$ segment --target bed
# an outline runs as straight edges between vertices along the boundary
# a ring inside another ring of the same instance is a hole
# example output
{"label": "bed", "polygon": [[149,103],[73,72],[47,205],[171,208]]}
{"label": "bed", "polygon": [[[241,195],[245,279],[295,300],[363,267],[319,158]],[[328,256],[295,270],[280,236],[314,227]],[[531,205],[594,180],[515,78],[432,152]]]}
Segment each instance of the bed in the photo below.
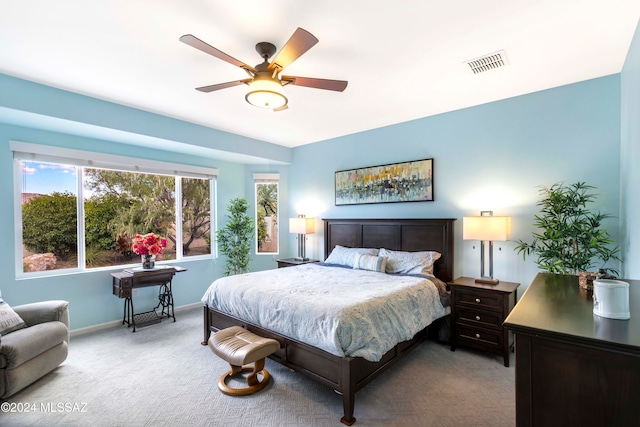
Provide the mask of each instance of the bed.
{"label": "bed", "polygon": [[[429,327],[425,327],[409,338],[396,344],[389,350],[375,357],[342,356],[318,344],[314,345],[292,338],[290,334],[278,333],[253,321],[243,320],[250,317],[242,315],[236,316],[204,304],[204,345],[211,333],[231,326],[239,325],[261,336],[276,339],[280,344],[280,349],[269,358],[332,388],[342,395],[344,413],[341,422],[351,426],[355,421],[354,415],[355,393],[379,375],[414,348],[427,335]],[[324,219],[324,246],[326,259],[336,246],[351,248],[385,248],[392,251],[416,252],[421,251],[435,251],[441,254],[440,259],[436,261],[433,267],[434,276],[446,283],[453,279],[453,219]],[[288,267],[289,273],[295,273],[299,267]]]}

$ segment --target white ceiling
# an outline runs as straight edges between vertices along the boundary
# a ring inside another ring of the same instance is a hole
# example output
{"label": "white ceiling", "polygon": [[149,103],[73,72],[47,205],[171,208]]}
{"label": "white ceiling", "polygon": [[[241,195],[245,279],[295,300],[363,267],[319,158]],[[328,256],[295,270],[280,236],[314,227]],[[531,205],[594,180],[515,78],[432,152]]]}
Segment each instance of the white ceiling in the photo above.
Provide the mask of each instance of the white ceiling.
{"label": "white ceiling", "polygon": [[[640,15],[640,0],[402,0],[395,2],[328,0],[311,2],[295,0],[7,0],[0,2],[0,73],[289,147],[293,147],[571,83],[620,72]],[[289,110],[276,113],[251,106],[244,101],[246,86],[242,85],[206,94],[196,91],[195,87],[247,78],[245,71],[177,41],[182,34],[191,34],[239,60],[254,66],[262,61],[253,48],[258,41],[270,41],[279,49],[299,26],[317,36],[320,42],[286,69],[284,74],[350,81],[344,93],[288,85]],[[474,76],[464,61],[504,49],[509,66]]]}

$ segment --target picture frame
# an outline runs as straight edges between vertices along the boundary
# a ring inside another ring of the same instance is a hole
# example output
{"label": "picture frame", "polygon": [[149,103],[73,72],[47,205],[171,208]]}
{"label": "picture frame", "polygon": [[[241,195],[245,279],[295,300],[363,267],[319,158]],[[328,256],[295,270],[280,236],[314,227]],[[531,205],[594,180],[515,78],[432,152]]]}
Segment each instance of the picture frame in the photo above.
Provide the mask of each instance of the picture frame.
{"label": "picture frame", "polygon": [[434,201],[433,158],[344,170],[335,172],[335,206],[382,203],[417,202]]}

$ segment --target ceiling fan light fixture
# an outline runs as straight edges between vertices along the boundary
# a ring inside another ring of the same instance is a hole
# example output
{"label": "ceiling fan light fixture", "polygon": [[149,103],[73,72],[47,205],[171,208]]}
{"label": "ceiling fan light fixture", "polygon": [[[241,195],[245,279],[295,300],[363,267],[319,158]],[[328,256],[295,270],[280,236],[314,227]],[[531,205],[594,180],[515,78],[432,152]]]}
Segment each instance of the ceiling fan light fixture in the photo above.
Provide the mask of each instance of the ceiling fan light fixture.
{"label": "ceiling fan light fixture", "polygon": [[257,107],[269,109],[276,109],[287,105],[288,101],[281,83],[275,79],[267,78],[256,78],[251,82],[249,84],[249,90],[245,97],[246,101],[250,104]]}
{"label": "ceiling fan light fixture", "polygon": [[248,103],[256,107],[280,111],[287,109],[288,100],[283,89],[284,85],[293,85],[340,92],[345,91],[348,81],[291,76],[279,76],[283,70],[317,43],[318,39],[307,31],[298,27],[290,38],[271,62],[268,61],[276,52],[276,47],[270,42],[258,42],[255,47],[263,62],[253,67],[225,53],[190,34],[186,34],[180,37],[180,41],[203,52],[244,70],[250,77],[242,80],[238,80],[198,87],[195,90],[207,93],[244,84],[250,86],[244,98]]}

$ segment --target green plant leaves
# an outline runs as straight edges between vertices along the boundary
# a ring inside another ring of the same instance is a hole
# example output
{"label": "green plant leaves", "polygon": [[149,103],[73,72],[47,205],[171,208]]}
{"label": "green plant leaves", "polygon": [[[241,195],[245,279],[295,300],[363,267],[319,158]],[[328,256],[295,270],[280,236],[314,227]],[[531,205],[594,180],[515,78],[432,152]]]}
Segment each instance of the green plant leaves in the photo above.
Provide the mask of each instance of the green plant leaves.
{"label": "green plant leaves", "polygon": [[[567,186],[559,182],[549,187],[541,187],[539,192],[543,198],[536,204],[541,207],[541,214],[535,215],[534,226],[542,231],[533,233],[533,241],[529,243],[519,240],[514,250],[523,255],[523,259],[535,253],[538,267],[551,273],[562,274],[576,274],[580,271],[591,271],[596,261],[600,261],[603,268],[609,260],[621,260],[618,256],[619,250],[605,229],[601,229],[602,222],[612,216],[591,210],[587,206],[596,200],[596,194],[591,192],[596,188],[583,182],[578,182]],[[617,270],[610,268],[604,268],[617,274]]]}
{"label": "green plant leaves", "polygon": [[227,215],[228,221],[224,228],[218,231],[216,235],[221,253],[227,256],[227,261],[225,267],[225,275],[234,275],[249,272],[249,268],[251,245],[253,241],[254,226],[253,221],[247,214],[248,206],[246,199],[242,198],[234,198],[230,202],[226,210],[231,214]]}
{"label": "green plant leaves", "polygon": [[22,205],[23,242],[28,249],[35,253],[52,253],[59,258],[64,258],[77,252],[77,231],[76,196],[73,194],[56,192],[50,195],[42,195]]}

